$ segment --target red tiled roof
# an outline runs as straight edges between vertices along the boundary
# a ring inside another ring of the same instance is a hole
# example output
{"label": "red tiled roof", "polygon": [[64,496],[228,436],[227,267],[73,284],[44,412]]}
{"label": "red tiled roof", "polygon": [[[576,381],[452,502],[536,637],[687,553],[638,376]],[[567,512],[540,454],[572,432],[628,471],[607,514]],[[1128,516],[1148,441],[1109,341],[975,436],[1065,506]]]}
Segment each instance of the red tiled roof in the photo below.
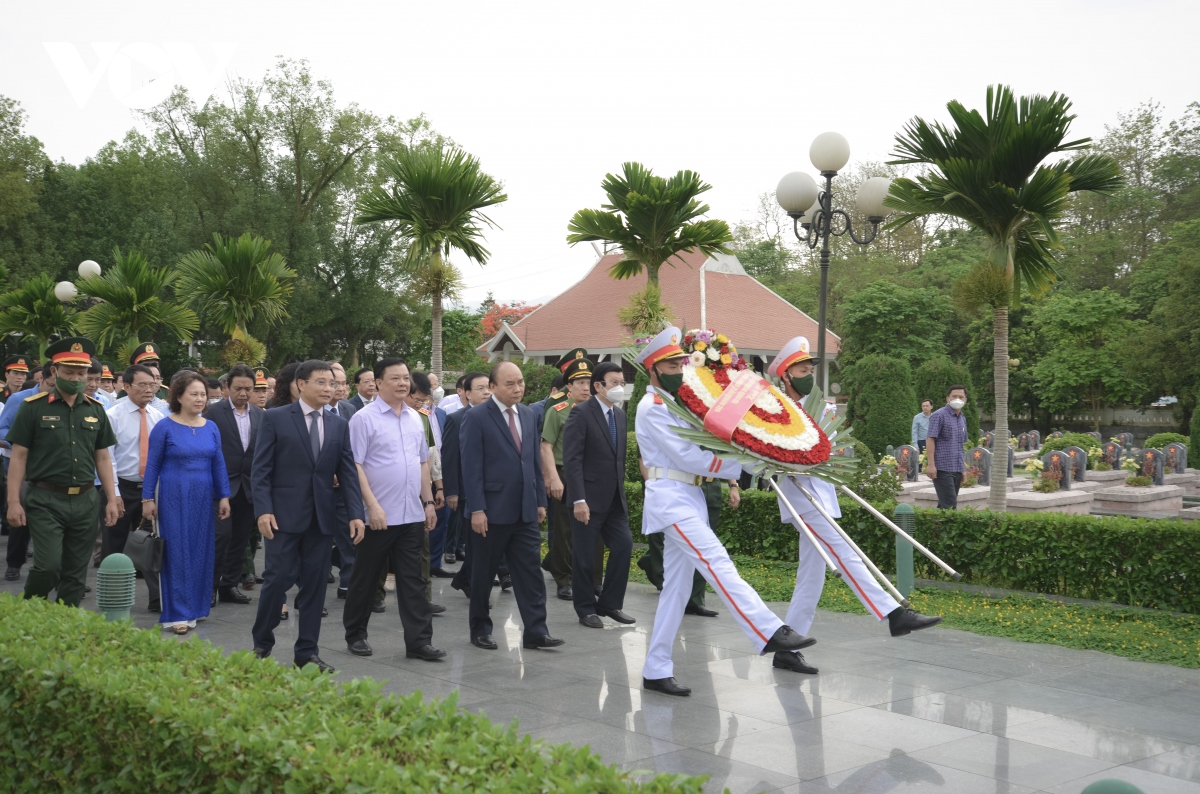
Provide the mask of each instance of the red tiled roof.
{"label": "red tiled roof", "polygon": [[[617,309],[646,284],[645,274],[626,280],[614,280],[608,273],[609,268],[623,257],[619,254],[609,254],[596,263],[583,279],[511,327],[525,347],[526,355],[535,356],[565,351],[578,346],[591,350],[623,349],[631,344],[630,336],[617,320]],[[816,352],[817,322],[749,276],[709,271],[705,272],[708,327],[726,334],[739,349],[747,351],[778,351],[786,341],[797,335],[807,336]],[[676,323],[686,331],[700,324],[700,266],[708,259],[703,253],[681,253],[661,268],[659,275],[664,302],[673,310]],[[826,346],[829,353],[839,350],[839,338],[827,329]]]}

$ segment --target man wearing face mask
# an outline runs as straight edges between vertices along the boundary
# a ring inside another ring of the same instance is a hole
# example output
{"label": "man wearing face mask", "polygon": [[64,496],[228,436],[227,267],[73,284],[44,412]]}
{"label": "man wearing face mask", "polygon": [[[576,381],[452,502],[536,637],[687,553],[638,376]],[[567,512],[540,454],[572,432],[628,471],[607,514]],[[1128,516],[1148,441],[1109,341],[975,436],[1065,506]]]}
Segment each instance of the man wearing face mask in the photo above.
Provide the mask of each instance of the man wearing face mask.
{"label": "man wearing face mask", "polygon": [[946,396],[946,405],[931,414],[926,442],[927,474],[933,481],[938,498],[937,509],[957,509],[957,497],[963,477],[964,467],[964,445],[967,440],[966,419],[962,412],[967,400],[966,386],[957,384],[950,387]]}
{"label": "man wearing face mask", "polygon": [[793,631],[767,607],[758,594],[740,577],[725,548],[709,526],[707,505],[699,482],[706,476],[738,478],[741,465],[723,460],[680,437],[672,428],[687,426],[671,414],[663,401],[673,399],[682,384],[686,355],[679,345],[682,334],[677,327],[669,327],[654,338],[634,359],[646,367],[651,385],[637,409],[636,436],[647,473],[642,534],[664,533],[664,588],[659,600],[643,672],[643,688],[670,695],[687,696],[691,691],[673,679],[672,648],[691,589],[693,571],[699,571],[722,599],[758,653],[800,650],[816,642]]}
{"label": "man wearing face mask", "polygon": [[[887,620],[892,637],[902,636],[941,622],[942,618],[925,616],[900,606],[882,587],[859,557],[800,490],[800,485],[813,496],[831,517],[841,517],[836,490],[831,483],[812,477],[779,478],[779,486],[783,494],[842,573],[843,578],[869,613],[880,621]],[[805,538],[801,538],[796,583],[785,621],[797,631],[806,634],[811,628],[825,580],[825,562]],[[767,373],[782,380],[786,395],[801,407],[814,386],[814,367],[820,361],[811,357],[809,341],[801,335],[789,341],[767,368]],[[797,652],[776,652],[772,663],[775,668],[816,675],[818,668],[807,663],[802,654]],[[795,520],[780,498],[780,513],[782,522],[795,526]],[[823,406],[821,419],[836,412],[836,405],[826,402]]]}

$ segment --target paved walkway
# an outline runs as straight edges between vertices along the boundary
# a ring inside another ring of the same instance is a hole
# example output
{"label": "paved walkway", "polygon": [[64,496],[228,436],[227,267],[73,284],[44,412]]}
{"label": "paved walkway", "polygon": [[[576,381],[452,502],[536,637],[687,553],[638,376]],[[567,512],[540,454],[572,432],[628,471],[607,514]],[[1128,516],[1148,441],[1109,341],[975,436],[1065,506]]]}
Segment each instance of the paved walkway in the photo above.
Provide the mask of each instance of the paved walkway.
{"label": "paved walkway", "polygon": [[[819,640],[806,657],[822,669],[817,677],[772,670],[769,658],[756,657],[723,606],[717,619],[686,617],[675,651],[677,678],[694,690],[691,698],[677,699],[641,691],[640,672],[657,597],[652,588],[632,584],[625,608],[639,623],[627,628],[608,621],[604,631],[580,627],[569,603],[551,598],[549,628],[567,644],[556,651],[526,651],[520,648],[519,618],[512,593],[493,593],[498,652],[478,650],[467,643],[466,598],[435,579],[435,598],[449,610],[435,619],[434,643],[449,655],[437,664],[405,659],[394,599],[384,614],[371,616],[372,658],[349,656],[341,639],[341,606],[331,585],[320,654],[346,678],[366,675],[385,682],[385,691],[439,697],[458,691],[461,706],[505,723],[518,718],[521,731],[555,742],[587,744],[609,761],[629,769],[711,775],[710,791],[856,792],[1077,793],[1095,779],[1126,779],[1150,794],[1200,794],[1200,671],[1133,662],[1098,653],[1023,643],[937,628],[896,640],[869,617],[820,612],[813,633]],[[204,638],[231,651],[248,648],[256,601],[250,606],[219,605],[186,641]],[[288,662],[296,625],[293,618],[278,631],[277,656]],[[136,624],[151,629],[156,617],[146,612],[145,586],[139,581]],[[0,582],[0,592],[18,592],[22,583]]]}

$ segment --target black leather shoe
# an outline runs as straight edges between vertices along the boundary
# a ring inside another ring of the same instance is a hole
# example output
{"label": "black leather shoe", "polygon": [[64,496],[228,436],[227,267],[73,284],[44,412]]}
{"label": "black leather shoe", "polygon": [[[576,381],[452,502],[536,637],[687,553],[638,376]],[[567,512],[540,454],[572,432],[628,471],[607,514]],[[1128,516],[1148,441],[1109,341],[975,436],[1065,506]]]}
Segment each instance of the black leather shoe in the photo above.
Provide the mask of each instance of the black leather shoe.
{"label": "black leather shoe", "polygon": [[696,607],[689,605],[685,607],[684,614],[706,617],[715,617],[719,615],[718,611],[706,608],[707,607]]}
{"label": "black leather shoe", "polygon": [[373,602],[371,609],[372,613],[381,613],[385,612],[386,607],[384,601],[380,600],[377,600]]}
{"label": "black leather shoe", "polygon": [[597,629],[603,629],[603,622],[597,614],[586,614],[579,617],[580,624],[586,627]]}
{"label": "black leather shoe", "polygon": [[470,600],[471,594],[470,587],[466,585],[461,585],[457,583],[452,583],[451,587],[460,591]]}
{"label": "black leather shoe", "polygon": [[924,629],[942,622],[942,616],[926,616],[907,608],[898,607],[888,615],[890,632],[892,637],[904,636],[914,631]]}
{"label": "black leather shoe", "polygon": [[265,582],[264,578],[260,575],[254,575],[254,579],[256,584],[261,584]]}
{"label": "black leather shoe", "polygon": [[649,679],[643,678],[643,688],[647,690],[656,691],[667,695],[678,696],[689,696],[691,692],[690,688],[681,685],[672,677],[660,679]]}
{"label": "black leather shoe", "polygon": [[548,649],[564,645],[565,641],[548,635],[545,635],[532,639],[523,640],[523,647],[527,649]]}
{"label": "black leather shoe", "polygon": [[323,607],[321,617],[324,618],[329,616],[329,614],[328,609]]}
{"label": "black leather shoe", "polygon": [[569,586],[557,587],[557,597],[562,600],[570,601],[573,600],[573,589]]}
{"label": "black leather shoe", "polygon": [[365,639],[360,639],[348,644],[348,650],[353,654],[359,656],[370,656],[373,654],[373,650]]}
{"label": "black leather shoe", "polygon": [[148,612],[155,613],[161,613],[161,602],[157,600],[149,601],[148,608]]}
{"label": "black leather shoe", "polygon": [[256,584],[256,578],[251,574],[247,574],[242,578],[241,585],[242,589],[249,590],[253,589]]}
{"label": "black leather shoe", "polygon": [[788,651],[799,650],[816,644],[816,639],[799,634],[786,625],[783,625],[774,633],[762,651],[763,655],[770,652]]}
{"label": "black leather shoe", "polygon": [[615,621],[626,625],[636,623],[635,619],[619,610],[608,610],[597,608],[597,614],[611,619]]}
{"label": "black leather shoe", "polygon": [[426,645],[419,648],[406,651],[406,658],[414,658],[426,661],[436,661],[446,656],[446,652],[435,648],[430,645]]}
{"label": "black leather shoe", "polygon": [[430,609],[432,614],[440,614],[446,612],[446,606],[430,602]]}
{"label": "black leather shoe", "polygon": [[507,591],[512,589],[512,579],[510,575],[505,575],[500,578],[499,582],[502,592]]}
{"label": "black leather shoe", "polygon": [[8,567],[3,578],[8,581],[14,581],[20,579],[20,568],[16,567]]}
{"label": "black leather shoe", "polygon": [[448,553],[444,555],[443,561],[445,565],[454,564],[457,560],[456,555],[452,553]]}
{"label": "black leather shoe", "polygon": [[338,599],[346,599],[348,594],[348,588],[343,588],[339,587],[336,594]]}
{"label": "black leather shoe", "polygon": [[289,612],[285,611],[281,611],[281,615],[280,620],[283,621],[287,621],[289,618]]}
{"label": "black leather shoe", "polygon": [[479,635],[479,636],[471,638],[471,643],[478,648],[490,650],[496,650],[498,646],[491,635]]}
{"label": "black leather shoe", "polygon": [[258,647],[254,647],[253,652],[254,656],[259,659],[265,659],[271,655],[271,649],[264,648]]}
{"label": "black leather shoe", "polygon": [[431,577],[438,578],[452,578],[455,576],[455,572],[446,571],[444,568],[431,568],[430,573]]}
{"label": "black leather shoe", "polygon": [[252,602],[251,598],[243,594],[233,587],[221,587],[218,592],[218,601],[225,603],[248,604]]}
{"label": "black leather shoe", "polygon": [[327,584],[333,584],[337,581],[331,571],[327,577]]}
{"label": "black leather shoe", "polygon": [[85,593],[89,593],[92,592],[92,588],[90,586],[86,585],[85,584],[84,591]]}
{"label": "black leather shoe", "polygon": [[464,562],[466,558],[465,556],[465,552],[455,552],[455,558],[457,562]]}
{"label": "black leather shoe", "polygon": [[807,664],[802,654],[795,652],[775,652],[773,660],[773,667],[788,670],[799,673],[812,674],[818,674],[818,668]]}
{"label": "black leather shoe", "polygon": [[323,673],[333,673],[337,671],[333,666],[326,663],[317,656],[313,656],[306,660],[296,660],[294,664],[298,668],[302,668],[309,665],[315,665]]}
{"label": "black leather shoe", "polygon": [[214,589],[212,592],[212,595],[210,605],[210,609],[215,608],[218,602],[218,591]]}

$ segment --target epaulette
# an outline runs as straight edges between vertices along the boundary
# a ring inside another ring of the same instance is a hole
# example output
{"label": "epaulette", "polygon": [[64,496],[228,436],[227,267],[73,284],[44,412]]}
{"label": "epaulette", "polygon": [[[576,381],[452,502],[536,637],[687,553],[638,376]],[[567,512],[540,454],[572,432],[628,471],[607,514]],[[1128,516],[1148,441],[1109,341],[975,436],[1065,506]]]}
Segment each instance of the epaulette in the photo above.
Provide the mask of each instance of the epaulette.
{"label": "epaulette", "polygon": [[31,396],[24,399],[24,402],[31,402],[40,399],[48,397],[50,394],[50,392],[38,392],[40,393]]}
{"label": "epaulette", "polygon": [[85,394],[84,396],[91,402],[95,404],[99,405],[103,407],[104,405],[103,401],[93,396],[89,396]]}
{"label": "epaulette", "polygon": [[553,405],[553,410],[560,411],[571,406],[565,401]]}
{"label": "epaulette", "polygon": [[657,394],[653,394],[653,399],[654,403],[658,405],[663,405],[664,402],[661,396]]}
{"label": "epaulette", "polygon": [[421,407],[416,410],[420,413],[426,416],[430,415],[429,409],[425,407]]}
{"label": "epaulette", "polygon": [[549,396],[552,399],[559,399],[565,396],[565,392],[552,391]]}

